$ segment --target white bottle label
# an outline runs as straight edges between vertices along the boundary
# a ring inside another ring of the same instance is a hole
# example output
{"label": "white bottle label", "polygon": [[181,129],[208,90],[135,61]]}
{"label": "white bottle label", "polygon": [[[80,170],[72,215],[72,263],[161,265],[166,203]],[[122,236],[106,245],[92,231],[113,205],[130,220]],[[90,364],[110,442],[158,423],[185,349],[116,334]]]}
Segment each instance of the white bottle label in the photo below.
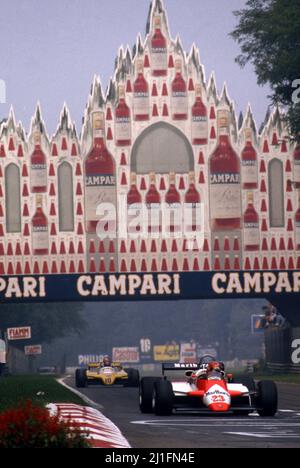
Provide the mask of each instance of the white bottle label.
{"label": "white bottle label", "polygon": [[247,160],[249,161],[242,161],[242,178],[243,184],[258,184],[258,169],[257,162],[252,160]]}
{"label": "white bottle label", "polygon": [[196,229],[197,234],[201,232],[202,217],[201,204],[197,203],[187,203],[189,204],[185,204],[184,211],[184,219],[185,229],[188,231],[195,231]]}
{"label": "white bottle label", "polygon": [[210,179],[210,193],[211,215],[211,219],[234,219],[241,218],[241,194],[240,175],[235,173],[233,174],[227,173],[229,174],[211,174]]}
{"label": "white bottle label", "polygon": [[295,182],[296,182],[300,183],[300,161],[296,160],[294,162],[294,178]]}
{"label": "white bottle label", "polygon": [[101,208],[101,204],[105,204],[109,203],[116,207],[116,180],[114,175],[108,175],[103,174],[99,175],[86,176],[85,193],[85,203],[86,221],[95,221],[100,219],[100,216],[96,214],[97,208]]}
{"label": "white bottle label", "polygon": [[134,93],[134,99],[133,104],[134,112],[134,116],[137,116],[144,115],[142,116],[149,115],[149,94],[147,93]]}
{"label": "white bottle label", "polygon": [[245,223],[244,226],[244,246],[246,247],[250,247],[259,246],[260,244],[260,237],[259,224],[257,223]]}
{"label": "white bottle label", "polygon": [[32,188],[39,187],[46,187],[47,185],[47,168],[45,164],[34,164],[36,165],[31,165],[31,186]]}
{"label": "white bottle label", "polygon": [[127,229],[129,233],[139,233],[142,231],[143,215],[143,208],[142,204],[136,203],[137,204],[128,205],[127,214],[127,225],[128,229]]}
{"label": "white bottle label", "polygon": [[201,116],[194,116],[192,119],[192,140],[203,140],[208,139],[208,121],[207,117]]}
{"label": "white bottle label", "polygon": [[168,67],[168,63],[167,50],[166,48],[152,48],[151,53],[151,65],[153,70],[156,71],[166,71]]}
{"label": "white bottle label", "polygon": [[127,141],[131,140],[131,127],[130,118],[126,117],[122,118],[117,118],[116,121],[116,125],[115,129],[116,133],[116,141]]}
{"label": "white bottle label", "polygon": [[44,250],[42,251],[48,250],[49,246],[48,227],[46,226],[33,226],[32,231],[32,237],[33,251],[37,251]]}
{"label": "white bottle label", "polygon": [[172,98],[172,109],[173,115],[181,114],[188,114],[188,105],[187,94],[184,92],[178,92],[174,93],[173,91]]}

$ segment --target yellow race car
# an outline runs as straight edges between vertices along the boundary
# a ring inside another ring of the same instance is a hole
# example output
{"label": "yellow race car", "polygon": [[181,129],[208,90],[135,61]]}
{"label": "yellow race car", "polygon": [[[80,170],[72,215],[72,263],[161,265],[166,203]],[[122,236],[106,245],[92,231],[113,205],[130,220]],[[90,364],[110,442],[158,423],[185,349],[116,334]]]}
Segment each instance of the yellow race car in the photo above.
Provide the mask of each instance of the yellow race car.
{"label": "yellow race car", "polygon": [[102,362],[89,364],[87,368],[81,368],[76,370],[75,377],[76,388],[83,388],[92,385],[102,385],[106,386],[121,385],[128,387],[139,387],[140,376],[138,370],[130,368],[124,369],[122,365],[118,362],[112,362],[110,366],[106,366]]}

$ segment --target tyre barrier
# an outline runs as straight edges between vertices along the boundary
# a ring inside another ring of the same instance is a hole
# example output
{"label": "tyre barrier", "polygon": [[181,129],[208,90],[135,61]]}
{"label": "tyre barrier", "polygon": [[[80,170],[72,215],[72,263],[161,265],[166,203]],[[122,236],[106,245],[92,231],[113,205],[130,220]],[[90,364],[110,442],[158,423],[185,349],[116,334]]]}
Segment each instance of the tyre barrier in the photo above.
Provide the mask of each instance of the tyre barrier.
{"label": "tyre barrier", "polygon": [[77,430],[87,438],[92,448],[120,448],[126,449],[131,448],[129,443],[122,434],[115,424],[94,408],[81,406],[73,404],[49,404],[47,407],[51,415],[57,415],[73,429]]}

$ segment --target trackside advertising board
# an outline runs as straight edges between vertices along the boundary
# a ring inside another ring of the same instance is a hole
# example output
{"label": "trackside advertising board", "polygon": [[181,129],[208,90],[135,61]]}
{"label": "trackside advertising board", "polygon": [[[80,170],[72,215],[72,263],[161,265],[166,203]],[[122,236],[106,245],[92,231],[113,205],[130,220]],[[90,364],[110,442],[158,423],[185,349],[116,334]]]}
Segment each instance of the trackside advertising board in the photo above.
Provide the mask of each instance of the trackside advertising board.
{"label": "trackside advertising board", "polygon": [[159,362],[176,362],[180,361],[180,345],[174,344],[165,344],[167,345],[156,346],[155,345],[153,349],[154,361]]}
{"label": "trackside advertising board", "polygon": [[113,356],[112,358],[113,362],[128,363],[128,364],[133,363],[139,363],[140,360],[139,351],[138,347],[121,347],[117,348],[113,348]]}
{"label": "trackside advertising board", "polygon": [[7,336],[8,340],[12,341],[21,340],[30,340],[31,338],[31,327],[19,327],[15,328],[11,328],[7,329]]}
{"label": "trackside advertising board", "polygon": [[43,354],[42,353],[42,346],[40,345],[32,345],[28,346],[25,346],[24,349],[25,355],[30,356],[34,356]]}

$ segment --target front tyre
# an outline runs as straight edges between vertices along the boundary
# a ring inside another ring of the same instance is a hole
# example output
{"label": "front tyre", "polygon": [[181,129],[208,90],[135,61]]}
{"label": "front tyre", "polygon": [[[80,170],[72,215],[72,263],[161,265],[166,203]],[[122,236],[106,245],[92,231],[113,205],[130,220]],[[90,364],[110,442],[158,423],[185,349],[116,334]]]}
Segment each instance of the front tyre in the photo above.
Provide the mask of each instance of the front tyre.
{"label": "front tyre", "polygon": [[86,370],[84,369],[77,369],[75,375],[75,383],[77,388],[85,388],[87,385],[87,379]]}
{"label": "front tyre", "polygon": [[141,412],[145,414],[149,414],[153,413],[153,398],[154,386],[156,382],[160,380],[159,378],[153,377],[145,377],[141,379],[139,390],[139,400],[140,408]]}
{"label": "front tyre", "polygon": [[262,381],[258,383],[257,390],[257,402],[256,400],[258,414],[262,417],[274,417],[278,410],[278,393],[276,384],[272,381]]}
{"label": "front tyre", "polygon": [[127,369],[128,379],[126,383],[125,384],[126,387],[130,387],[137,388],[139,387],[140,379],[139,371],[135,369]]}
{"label": "front tyre", "polygon": [[153,399],[153,407],[154,413],[158,416],[169,416],[172,414],[174,405],[174,395],[172,385],[168,380],[160,380],[154,384]]}

